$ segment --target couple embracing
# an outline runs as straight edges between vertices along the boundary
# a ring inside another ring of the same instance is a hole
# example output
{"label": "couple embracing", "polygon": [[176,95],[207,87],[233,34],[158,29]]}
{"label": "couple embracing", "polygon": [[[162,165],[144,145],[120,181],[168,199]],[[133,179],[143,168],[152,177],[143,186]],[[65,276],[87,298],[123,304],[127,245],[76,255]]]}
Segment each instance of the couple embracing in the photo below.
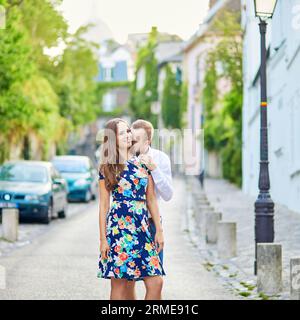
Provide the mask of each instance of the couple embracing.
{"label": "couple embracing", "polygon": [[171,166],[169,157],[164,153],[151,147],[154,130],[150,122],[143,120],[137,120],[130,127],[123,119],[117,118],[107,121],[105,127],[101,158],[99,169],[99,186],[100,198],[99,215],[100,249],[98,273],[98,278],[111,279],[111,287],[110,300],[136,300],[135,287],[135,282],[143,279],[146,291],[145,300],[158,300],[162,298],[163,278],[166,274],[163,266],[163,252],[164,240],[162,223],[157,200],[162,197],[165,201],[170,200],[173,194],[172,183]]}

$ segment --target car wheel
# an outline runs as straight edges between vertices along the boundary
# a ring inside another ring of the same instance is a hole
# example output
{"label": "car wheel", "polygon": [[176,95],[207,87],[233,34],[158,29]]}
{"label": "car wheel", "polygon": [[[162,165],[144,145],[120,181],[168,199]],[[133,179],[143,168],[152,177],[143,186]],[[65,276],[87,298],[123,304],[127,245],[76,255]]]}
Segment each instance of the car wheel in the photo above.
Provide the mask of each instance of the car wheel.
{"label": "car wheel", "polygon": [[44,224],[49,224],[51,221],[53,213],[53,205],[52,200],[51,200],[48,206],[47,215],[42,221]]}
{"label": "car wheel", "polygon": [[67,199],[64,206],[64,209],[58,213],[58,217],[61,218],[66,218],[68,206],[68,204]]}
{"label": "car wheel", "polygon": [[84,203],[85,201],[86,203],[90,202],[90,201],[92,198],[92,194],[90,190],[87,190],[85,197]]}

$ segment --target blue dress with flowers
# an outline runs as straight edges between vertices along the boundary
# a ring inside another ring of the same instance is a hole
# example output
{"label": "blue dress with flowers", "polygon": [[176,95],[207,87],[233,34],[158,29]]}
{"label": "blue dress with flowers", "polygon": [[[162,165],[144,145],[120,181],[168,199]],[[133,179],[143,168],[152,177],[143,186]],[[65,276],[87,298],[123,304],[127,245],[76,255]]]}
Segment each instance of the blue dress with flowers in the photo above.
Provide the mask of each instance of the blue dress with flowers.
{"label": "blue dress with flowers", "polygon": [[[115,278],[131,280],[143,280],[145,276],[166,275],[157,252],[157,248],[150,230],[148,215],[148,210],[146,204],[146,192],[150,171],[142,164],[137,156],[135,156],[125,162],[125,167],[118,180],[118,182],[112,192],[112,202],[106,220],[106,235],[108,243],[110,247],[108,259],[103,259],[100,252],[97,278]],[[103,174],[99,171],[99,180],[104,178]]]}

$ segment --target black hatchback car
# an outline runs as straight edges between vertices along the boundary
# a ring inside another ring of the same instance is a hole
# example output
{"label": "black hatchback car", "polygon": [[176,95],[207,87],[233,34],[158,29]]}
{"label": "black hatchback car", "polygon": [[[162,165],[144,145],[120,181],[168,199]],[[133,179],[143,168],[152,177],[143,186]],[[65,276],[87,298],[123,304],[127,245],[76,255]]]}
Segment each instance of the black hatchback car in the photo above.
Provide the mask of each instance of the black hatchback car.
{"label": "black hatchback car", "polygon": [[0,211],[4,208],[11,207],[15,207],[19,209],[20,220],[37,219],[48,224],[53,217],[65,218],[68,204],[67,199],[67,183],[50,162],[23,160],[20,161],[11,161],[7,162],[0,167]]}

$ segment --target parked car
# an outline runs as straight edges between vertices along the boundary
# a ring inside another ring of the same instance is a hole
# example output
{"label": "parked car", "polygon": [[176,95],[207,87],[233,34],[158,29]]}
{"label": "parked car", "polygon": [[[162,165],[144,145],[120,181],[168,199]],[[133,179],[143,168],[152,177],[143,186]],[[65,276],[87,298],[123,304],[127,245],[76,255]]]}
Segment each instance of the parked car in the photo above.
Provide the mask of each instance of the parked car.
{"label": "parked car", "polygon": [[85,156],[67,155],[62,156],[55,156],[52,160],[52,162],[55,167],[61,174],[66,180],[68,184],[68,201],[81,201],[88,202],[96,199],[98,183],[98,177],[96,169],[94,167],[92,162],[89,157]]}
{"label": "parked car", "polygon": [[10,161],[3,164],[0,170],[0,208],[15,207],[19,209],[20,220],[31,219],[37,219],[47,224],[55,217],[66,218],[68,204],[67,199],[67,184],[60,174],[50,162],[38,161],[22,160],[20,161]]}

